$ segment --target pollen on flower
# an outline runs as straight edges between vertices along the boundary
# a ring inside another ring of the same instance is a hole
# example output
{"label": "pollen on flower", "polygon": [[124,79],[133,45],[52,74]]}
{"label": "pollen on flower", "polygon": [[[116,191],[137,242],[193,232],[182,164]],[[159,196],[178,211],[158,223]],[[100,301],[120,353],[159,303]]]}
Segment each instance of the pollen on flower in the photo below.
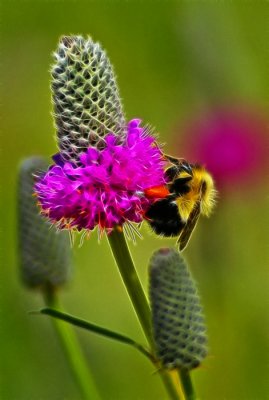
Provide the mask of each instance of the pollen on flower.
{"label": "pollen on flower", "polygon": [[59,229],[86,230],[93,230],[97,225],[101,232],[105,230],[109,232],[112,228],[121,226],[126,222],[140,223],[143,219],[144,212],[154,200],[154,196],[143,195],[148,188],[164,186],[165,182],[164,168],[166,161],[162,158],[162,153],[156,142],[156,138],[140,125],[141,120],[135,119],[129,122],[125,139],[120,139],[113,133],[107,134],[104,138],[104,146],[101,150],[91,146],[81,154],[79,164],[74,164],[65,161],[60,153],[53,157],[55,164],[51,166],[45,174],[38,179],[35,188],[42,213],[48,217]]}

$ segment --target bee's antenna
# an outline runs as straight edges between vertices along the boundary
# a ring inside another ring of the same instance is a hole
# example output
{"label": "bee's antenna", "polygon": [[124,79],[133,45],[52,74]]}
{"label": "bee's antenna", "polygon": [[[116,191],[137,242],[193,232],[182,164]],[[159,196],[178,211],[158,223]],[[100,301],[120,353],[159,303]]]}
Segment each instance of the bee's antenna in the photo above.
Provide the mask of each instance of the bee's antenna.
{"label": "bee's antenna", "polygon": [[177,166],[183,163],[184,161],[185,163],[185,159],[183,158],[177,158],[164,153],[163,152],[163,157],[168,161]]}

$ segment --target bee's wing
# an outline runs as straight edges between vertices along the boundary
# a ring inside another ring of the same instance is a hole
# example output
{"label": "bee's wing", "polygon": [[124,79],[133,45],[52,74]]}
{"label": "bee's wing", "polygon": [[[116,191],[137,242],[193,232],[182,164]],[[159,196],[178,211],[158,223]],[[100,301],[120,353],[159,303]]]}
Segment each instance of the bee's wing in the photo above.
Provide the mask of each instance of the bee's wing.
{"label": "bee's wing", "polygon": [[188,243],[193,231],[194,230],[199,218],[200,214],[200,202],[201,201],[197,202],[186,223],[186,224],[182,230],[177,242],[179,245],[179,250],[182,251],[184,250]]}

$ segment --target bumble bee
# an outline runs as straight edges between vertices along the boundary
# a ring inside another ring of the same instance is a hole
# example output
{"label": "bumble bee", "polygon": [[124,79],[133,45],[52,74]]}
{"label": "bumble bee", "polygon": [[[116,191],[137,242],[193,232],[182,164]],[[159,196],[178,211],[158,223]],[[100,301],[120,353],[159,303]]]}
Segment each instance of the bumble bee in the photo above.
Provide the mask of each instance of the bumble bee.
{"label": "bumble bee", "polygon": [[156,198],[157,200],[149,207],[144,216],[151,227],[156,234],[168,237],[179,236],[178,241],[180,251],[184,250],[198,221],[200,214],[209,216],[215,203],[216,193],[213,180],[210,174],[206,171],[204,167],[198,164],[191,164],[184,160],[164,155],[164,157],[173,165],[166,169],[165,173],[167,182],[166,186],[153,187],[145,190],[145,195],[149,198]]}

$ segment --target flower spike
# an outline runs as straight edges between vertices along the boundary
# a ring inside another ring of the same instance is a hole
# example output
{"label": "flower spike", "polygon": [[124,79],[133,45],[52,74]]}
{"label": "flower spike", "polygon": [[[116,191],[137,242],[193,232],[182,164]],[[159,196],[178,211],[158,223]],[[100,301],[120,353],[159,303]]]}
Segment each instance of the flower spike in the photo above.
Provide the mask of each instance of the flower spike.
{"label": "flower spike", "polygon": [[70,161],[75,164],[79,163],[80,156],[90,145],[97,147],[102,146],[104,136],[110,132],[120,136],[125,133],[125,119],[113,69],[105,52],[98,43],[94,43],[91,38],[84,38],[80,36],[62,36],[58,48],[54,54],[55,62],[51,70],[52,79],[51,84],[58,143],[63,159]]}
{"label": "flower spike", "polygon": [[146,197],[145,188],[165,185],[164,170],[165,161],[155,137],[149,129],[141,126],[141,120],[135,118],[126,124],[112,67],[107,56],[100,46],[89,38],[85,39],[80,36],[64,36],[60,41],[58,49],[55,54],[56,63],[52,69],[52,90],[58,141],[60,152],[53,156],[54,163],[45,174],[41,174],[35,188],[42,213],[60,229],[92,231],[97,226],[100,238],[105,230],[108,234],[116,226],[122,226],[125,222],[138,223],[142,221],[146,210],[155,199]]}

